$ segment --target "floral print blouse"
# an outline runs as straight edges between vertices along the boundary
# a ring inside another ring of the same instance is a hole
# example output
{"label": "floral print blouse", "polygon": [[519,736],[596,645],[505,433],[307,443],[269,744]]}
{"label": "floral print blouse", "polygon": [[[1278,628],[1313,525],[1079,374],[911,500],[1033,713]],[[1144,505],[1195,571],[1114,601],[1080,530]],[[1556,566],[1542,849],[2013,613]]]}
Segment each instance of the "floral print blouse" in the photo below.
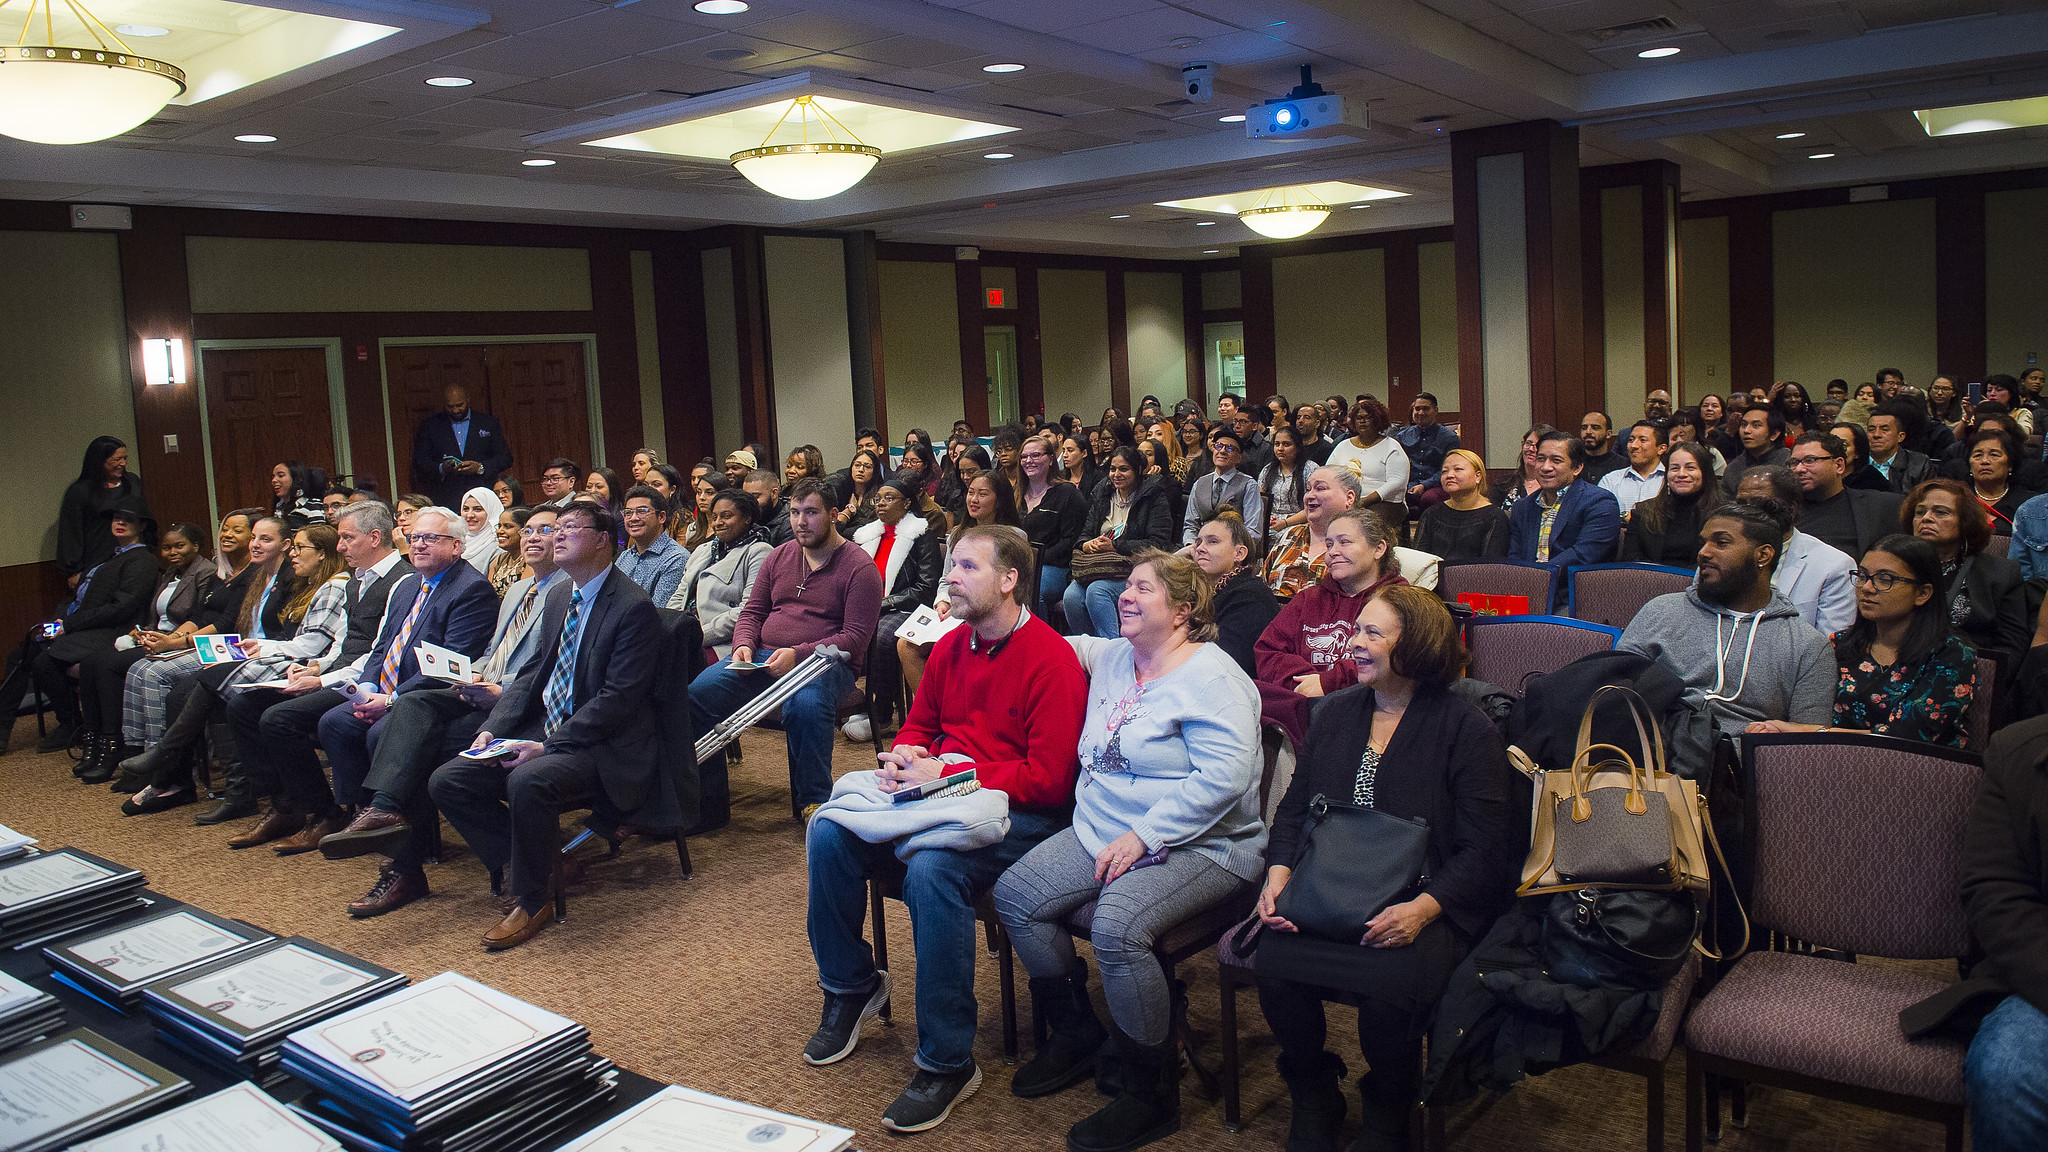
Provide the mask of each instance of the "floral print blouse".
{"label": "floral print blouse", "polygon": [[1968,710],[1974,699],[1976,680],[1975,653],[1967,643],[1951,635],[1926,659],[1910,664],[1902,661],[1888,666],[1877,665],[1867,650],[1841,663],[1834,713],[1836,725],[1903,739],[1961,748],[1968,745]]}
{"label": "floral print blouse", "polygon": [[1309,525],[1301,524],[1286,530],[1277,537],[1269,552],[1264,571],[1265,578],[1275,596],[1284,601],[1304,589],[1318,584],[1326,571],[1323,553],[1310,558],[1308,554],[1312,541]]}

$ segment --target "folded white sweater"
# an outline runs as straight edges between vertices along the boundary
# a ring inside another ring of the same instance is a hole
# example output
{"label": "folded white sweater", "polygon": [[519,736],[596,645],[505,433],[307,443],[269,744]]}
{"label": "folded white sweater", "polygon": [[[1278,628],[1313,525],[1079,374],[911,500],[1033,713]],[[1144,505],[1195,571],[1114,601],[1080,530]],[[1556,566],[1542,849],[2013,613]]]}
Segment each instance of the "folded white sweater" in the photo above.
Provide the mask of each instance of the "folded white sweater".
{"label": "folded white sweater", "polygon": [[963,795],[939,796],[898,804],[877,786],[875,771],[848,772],[836,781],[831,798],[814,813],[814,819],[832,819],[868,843],[893,842],[895,855],[906,861],[917,851],[934,848],[966,852],[997,844],[1006,837],[1010,827],[1007,793],[984,786]]}

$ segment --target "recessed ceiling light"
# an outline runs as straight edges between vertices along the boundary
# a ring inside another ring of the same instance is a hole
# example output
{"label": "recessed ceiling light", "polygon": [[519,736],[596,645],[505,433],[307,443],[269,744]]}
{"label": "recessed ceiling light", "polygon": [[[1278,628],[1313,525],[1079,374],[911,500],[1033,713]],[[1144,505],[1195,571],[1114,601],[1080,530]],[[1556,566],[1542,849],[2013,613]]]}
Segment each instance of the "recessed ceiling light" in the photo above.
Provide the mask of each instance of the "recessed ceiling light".
{"label": "recessed ceiling light", "polygon": [[1220,249],[1209,249],[1203,250],[1203,254],[1216,254],[1220,253]]}
{"label": "recessed ceiling light", "polygon": [[1680,53],[1683,49],[1673,46],[1666,46],[1643,50],[1637,53],[1638,57],[1644,59],[1657,59],[1672,56]]}
{"label": "recessed ceiling light", "polygon": [[1807,158],[1811,160],[1816,160],[1836,157],[1836,153],[1832,152],[1821,152],[1819,153],[1809,154]]}
{"label": "recessed ceiling light", "polygon": [[557,164],[557,160],[542,158],[533,158],[520,161],[523,166],[536,167],[542,167],[553,166]]}
{"label": "recessed ceiling light", "polygon": [[1795,131],[1785,133],[1777,134],[1774,139],[1783,140],[1789,140],[1803,138],[1807,133]]}
{"label": "recessed ceiling light", "polygon": [[699,0],[693,6],[696,12],[713,15],[726,15],[742,13],[749,9],[749,5],[741,0]]}
{"label": "recessed ceiling light", "polygon": [[1116,214],[1108,218],[1115,220],[1129,219],[1131,214]]}
{"label": "recessed ceiling light", "polygon": [[1005,152],[993,152],[984,154],[983,158],[993,160],[1002,160],[1014,158],[1015,153]]}
{"label": "recessed ceiling light", "polygon": [[1356,203],[1348,206],[1348,210],[1359,210],[1372,207],[1372,203]]}
{"label": "recessed ceiling light", "polygon": [[982,70],[987,73],[1011,73],[1023,70],[1027,66],[1021,63],[1012,63],[1006,62],[984,66]]}
{"label": "recessed ceiling light", "polygon": [[272,134],[239,134],[233,138],[238,142],[257,144],[276,142],[278,138]]}
{"label": "recessed ceiling light", "polygon": [[1195,221],[1195,226],[1200,227],[1213,226],[1217,223],[1214,221]]}
{"label": "recessed ceiling light", "polygon": [[165,36],[169,34],[169,29],[155,26],[136,24],[123,24],[116,26],[115,30],[119,35],[141,38],[152,38]]}
{"label": "recessed ceiling light", "polygon": [[1239,113],[1219,117],[1219,122],[1224,123],[1240,123],[1246,120],[1246,114]]}
{"label": "recessed ceiling light", "polygon": [[450,88],[466,87],[474,84],[474,79],[455,76],[440,76],[426,79],[425,83],[431,86]]}

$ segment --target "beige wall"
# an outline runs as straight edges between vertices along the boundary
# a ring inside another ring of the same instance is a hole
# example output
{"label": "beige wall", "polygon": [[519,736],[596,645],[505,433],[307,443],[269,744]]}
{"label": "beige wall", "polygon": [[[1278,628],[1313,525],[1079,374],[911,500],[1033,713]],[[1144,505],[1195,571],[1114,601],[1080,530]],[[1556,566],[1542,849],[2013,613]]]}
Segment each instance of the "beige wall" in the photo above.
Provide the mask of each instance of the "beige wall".
{"label": "beige wall", "polygon": [[1442,412],[1460,412],[1461,399],[1458,357],[1456,272],[1453,245],[1450,241],[1419,245],[1420,320],[1422,363],[1422,388],[1436,396]]}
{"label": "beige wall", "polygon": [[188,274],[194,313],[276,313],[470,311],[587,311],[592,307],[588,255],[582,248],[375,243],[196,236],[187,238]]}
{"label": "beige wall", "polygon": [[1182,278],[1178,273],[1131,272],[1125,274],[1127,349],[1130,371],[1130,406],[1134,411],[1144,395],[1156,396],[1165,411],[1171,412],[1175,404],[1187,397],[1185,332],[1183,327]]}
{"label": "beige wall", "polygon": [[1107,274],[1097,271],[1041,269],[1039,273],[1039,300],[1044,407],[1049,421],[1056,421],[1063,412],[1074,411],[1091,425],[1110,401],[1110,360],[1107,317]]}
{"label": "beige wall", "polygon": [[1934,199],[1927,198],[1777,212],[1773,218],[1775,379],[1800,381],[1817,398],[1830,378],[1840,377],[1856,383],[1870,378],[1879,366],[1899,366],[1910,383],[1923,386],[1936,371]]}
{"label": "beige wall", "polygon": [[1644,346],[1643,221],[1642,187],[1632,185],[1601,189],[1603,332],[1605,408],[1616,421],[1632,420],[1642,409],[1646,388],[1646,351]]}
{"label": "beige wall", "polygon": [[844,242],[836,238],[771,235],[763,238],[764,274],[778,451],[784,455],[803,443],[819,447],[829,471],[847,465],[856,424],[852,398],[851,350],[847,309]]}
{"label": "beige wall", "polygon": [[963,408],[958,309],[954,265],[934,262],[880,261],[877,266],[880,286],[884,384],[888,419],[887,440],[900,444],[909,428],[923,427],[941,441]]}
{"label": "beige wall", "polygon": [[643,427],[643,446],[654,448],[661,460],[669,461],[661,384],[661,369],[653,271],[653,253],[645,251],[629,253],[635,314],[635,343],[638,363]]}
{"label": "beige wall", "polygon": [[2016,376],[2025,369],[2048,361],[2048,309],[2039,286],[2048,265],[2048,190],[2040,188],[1993,193],[1986,197],[1987,237],[1987,374],[2007,373]]}
{"label": "beige wall", "polygon": [[724,455],[740,447],[744,439],[743,404],[739,370],[736,299],[731,248],[706,249],[701,255],[705,290],[704,295],[707,334],[711,412],[694,414],[698,419],[709,418],[712,423],[716,455],[722,464]]}
{"label": "beige wall", "polygon": [[1241,307],[1241,278],[1236,270],[1201,273],[1201,286],[1202,308],[1206,310],[1221,310]]}
{"label": "beige wall", "polygon": [[0,424],[7,432],[7,450],[0,454],[0,484],[10,497],[0,508],[0,567],[54,559],[57,513],[65,488],[77,477],[85,448],[96,435],[114,435],[134,447],[136,438],[116,240],[111,234],[8,232],[7,245],[12,274],[0,276]]}
{"label": "beige wall", "polygon": [[1727,217],[1705,217],[1681,222],[1680,338],[1682,370],[1681,403],[1692,406],[1707,394],[1724,394],[1728,391],[1731,357],[1728,225]]}
{"label": "beige wall", "polygon": [[1384,398],[1388,393],[1384,266],[1384,253],[1380,248],[1278,258],[1273,263],[1274,325],[1278,390],[1295,402],[1307,396],[1372,392]]}

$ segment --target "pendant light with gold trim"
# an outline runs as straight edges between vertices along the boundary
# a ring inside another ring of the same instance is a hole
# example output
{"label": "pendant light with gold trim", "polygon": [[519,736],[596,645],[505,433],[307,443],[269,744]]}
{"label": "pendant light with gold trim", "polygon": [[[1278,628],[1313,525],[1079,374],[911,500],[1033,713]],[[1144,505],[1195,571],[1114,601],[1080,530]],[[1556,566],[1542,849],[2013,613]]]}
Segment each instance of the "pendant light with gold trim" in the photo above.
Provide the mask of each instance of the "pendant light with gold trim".
{"label": "pendant light with gold trim", "polygon": [[[186,90],[185,73],[173,64],[135,54],[115,33],[76,0],[62,1],[94,47],[59,44],[54,29],[53,11],[59,0],[27,0],[27,16],[17,43],[0,48],[0,134],[35,143],[66,145],[102,140],[128,132],[143,123]],[[19,0],[0,0],[1,9]],[[33,37],[40,24],[40,43]]]}

